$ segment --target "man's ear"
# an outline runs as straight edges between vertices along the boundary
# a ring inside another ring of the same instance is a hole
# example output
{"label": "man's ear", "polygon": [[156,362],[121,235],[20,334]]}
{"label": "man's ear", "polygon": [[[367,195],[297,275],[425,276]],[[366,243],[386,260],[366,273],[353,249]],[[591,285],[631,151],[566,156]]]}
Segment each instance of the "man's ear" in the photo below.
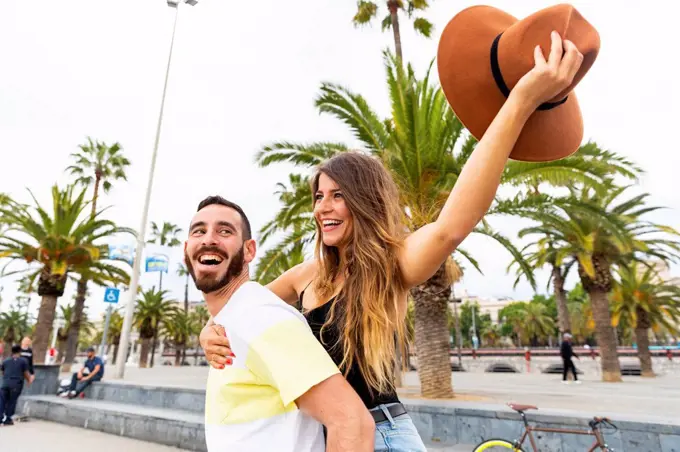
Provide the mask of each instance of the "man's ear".
{"label": "man's ear", "polygon": [[249,239],[244,242],[244,260],[246,264],[248,264],[253,261],[256,255],[256,241],[253,239]]}

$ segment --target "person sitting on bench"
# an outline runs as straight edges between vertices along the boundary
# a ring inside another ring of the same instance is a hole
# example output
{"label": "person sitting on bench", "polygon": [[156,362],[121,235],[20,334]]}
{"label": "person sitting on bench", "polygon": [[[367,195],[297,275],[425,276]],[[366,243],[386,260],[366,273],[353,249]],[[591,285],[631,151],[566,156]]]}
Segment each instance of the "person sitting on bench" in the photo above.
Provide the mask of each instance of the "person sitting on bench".
{"label": "person sitting on bench", "polygon": [[104,374],[104,364],[100,357],[96,356],[94,347],[89,347],[87,350],[87,359],[82,369],[73,374],[69,390],[59,395],[62,397],[75,398],[81,393],[93,382],[101,380]]}

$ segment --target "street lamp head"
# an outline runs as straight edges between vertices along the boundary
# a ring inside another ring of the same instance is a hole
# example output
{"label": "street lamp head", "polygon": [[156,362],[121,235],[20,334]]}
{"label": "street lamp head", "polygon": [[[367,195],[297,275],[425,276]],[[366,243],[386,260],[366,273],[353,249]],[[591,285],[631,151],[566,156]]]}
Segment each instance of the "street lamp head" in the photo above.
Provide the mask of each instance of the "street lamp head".
{"label": "street lamp head", "polygon": [[178,4],[179,4],[179,0],[167,0],[167,3],[169,7],[177,8]]}
{"label": "street lamp head", "polygon": [[185,4],[186,3],[190,5],[193,6],[197,4],[198,0],[185,0]]}

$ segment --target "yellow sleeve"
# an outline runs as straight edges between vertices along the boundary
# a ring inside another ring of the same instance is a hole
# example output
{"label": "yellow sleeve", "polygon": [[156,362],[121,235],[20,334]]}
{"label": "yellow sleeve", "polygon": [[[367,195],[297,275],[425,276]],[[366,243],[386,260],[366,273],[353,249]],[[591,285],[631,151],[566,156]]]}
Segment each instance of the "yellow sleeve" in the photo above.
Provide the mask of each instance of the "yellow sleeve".
{"label": "yellow sleeve", "polygon": [[279,308],[274,308],[274,316],[270,311],[271,307],[261,309],[257,315],[278,318],[275,322],[250,341],[246,365],[252,372],[278,389],[283,403],[286,407],[314,386],[339,372],[338,368],[306,324],[292,313],[282,314]]}

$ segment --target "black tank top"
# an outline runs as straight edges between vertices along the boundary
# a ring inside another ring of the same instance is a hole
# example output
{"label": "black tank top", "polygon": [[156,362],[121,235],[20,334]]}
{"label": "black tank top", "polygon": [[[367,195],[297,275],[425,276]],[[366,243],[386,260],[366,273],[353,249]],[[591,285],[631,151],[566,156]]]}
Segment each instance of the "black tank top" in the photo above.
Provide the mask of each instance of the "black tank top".
{"label": "black tank top", "polygon": [[[343,359],[343,352],[340,344],[336,345],[338,337],[338,333],[337,326],[328,326],[323,332],[323,341],[321,337],[321,329],[329,315],[331,306],[335,299],[332,299],[323,305],[309,311],[305,311],[302,306],[303,290],[298,301],[300,310],[306,318],[315,336],[323,346],[338,367]],[[374,390],[371,392],[356,362],[353,363],[346,377],[347,380],[360,397],[368,409],[373,408],[381,404],[398,403],[399,401],[396,391],[390,391],[386,393],[378,393]]]}

